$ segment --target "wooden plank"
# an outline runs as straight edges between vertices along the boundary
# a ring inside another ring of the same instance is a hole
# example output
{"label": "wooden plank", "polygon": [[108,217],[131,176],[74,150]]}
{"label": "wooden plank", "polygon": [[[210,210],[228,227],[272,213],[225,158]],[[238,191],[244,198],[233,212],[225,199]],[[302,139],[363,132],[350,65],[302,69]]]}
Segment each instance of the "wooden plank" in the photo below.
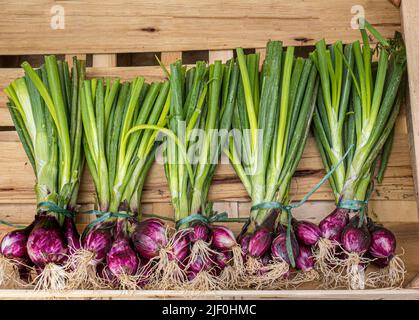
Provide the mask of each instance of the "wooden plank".
{"label": "wooden plank", "polygon": [[419,31],[418,27],[419,21],[419,2],[414,0],[404,0],[401,6],[402,22],[405,41],[408,67],[409,89],[409,96],[407,118],[411,156],[411,162],[416,189],[416,198],[419,202],[419,128],[419,48],[417,44],[417,39],[419,39]]}
{"label": "wooden plank", "polygon": [[116,67],[117,63],[117,59],[116,54],[94,54],[93,57],[93,61],[92,63],[93,67]]}
{"label": "wooden plank", "polygon": [[210,50],[209,53],[209,63],[212,63],[217,60],[221,60],[224,63],[233,58],[233,50]]}
{"label": "wooden plank", "polygon": [[171,51],[169,52],[162,52],[161,55],[161,61],[163,64],[164,65],[170,65],[170,64],[175,62],[178,60],[182,60],[182,52],[180,51]]}
{"label": "wooden plank", "polygon": [[68,64],[70,69],[72,68],[73,64],[73,57],[77,57],[78,60],[86,60],[86,54],[78,54],[70,53],[65,55],[65,60]]}
{"label": "wooden plank", "polygon": [[51,27],[51,20],[56,18],[57,14],[50,14],[53,3],[49,0],[2,1],[2,12],[5,12],[0,25],[0,54],[89,53],[149,52],[217,49],[229,49],[237,47],[254,48],[263,48],[268,39],[282,39],[285,45],[311,44],[324,37],[329,41],[341,40],[348,42],[359,38],[359,31],[351,29],[351,8],[355,5],[363,6],[370,22],[377,27],[384,36],[391,36],[400,25],[399,11],[390,2],[381,0],[334,0],[332,7],[329,0],[282,1],[260,0],[215,0],[210,2],[202,0],[148,0],[140,1],[118,0],[109,1],[89,0],[82,3],[75,1],[67,1],[58,3],[64,10],[65,25],[63,29],[55,29]]}
{"label": "wooden plank", "polygon": [[415,289],[409,289],[393,290],[387,289],[365,290],[276,290],[236,290],[202,291],[197,292],[172,290],[168,291],[146,290],[129,291],[125,290],[71,290],[62,292],[23,290],[5,290],[0,290],[0,300],[7,300],[15,299],[30,300],[51,299],[116,300],[152,300],[159,299],[198,300],[253,300],[257,299],[282,300],[337,300],[335,299],[345,300],[419,300],[419,290]]}

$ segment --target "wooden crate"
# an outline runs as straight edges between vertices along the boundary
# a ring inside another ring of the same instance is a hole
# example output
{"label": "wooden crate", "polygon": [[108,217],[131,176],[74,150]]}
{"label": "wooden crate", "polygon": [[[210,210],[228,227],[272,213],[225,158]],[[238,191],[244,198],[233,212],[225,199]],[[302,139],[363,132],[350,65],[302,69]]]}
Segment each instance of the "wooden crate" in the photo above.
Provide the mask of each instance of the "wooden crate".
{"label": "wooden crate", "polygon": [[[368,20],[386,36],[392,36],[394,31],[404,29],[408,53],[410,89],[410,105],[402,110],[397,123],[394,147],[384,182],[377,186],[370,202],[370,210],[377,220],[388,225],[397,233],[399,248],[404,247],[408,272],[406,284],[410,282],[419,271],[419,219],[417,207],[417,185],[416,168],[419,155],[419,48],[414,40],[418,38],[419,6],[416,0],[402,0],[403,25],[399,9],[386,0],[335,0],[332,4],[325,0],[272,1],[268,0],[215,0],[210,2],[199,0],[144,0],[135,2],[124,0],[101,1],[91,0],[83,2],[39,0],[2,1],[2,20],[0,24],[0,89],[23,73],[17,66],[7,68],[2,61],[16,62],[29,55],[62,54],[70,62],[73,55],[91,58],[91,64],[86,73],[91,77],[109,76],[130,79],[141,74],[148,81],[162,80],[164,76],[160,68],[151,59],[148,66],[120,66],[124,53],[133,54],[150,52],[159,54],[163,63],[168,64],[183,57],[190,56],[190,50],[205,50],[204,55],[210,62],[217,59],[226,60],[233,56],[233,49],[239,46],[255,50],[264,56],[264,47],[268,39],[282,39],[285,45],[310,46],[323,36],[329,44],[338,39],[349,42],[359,38],[359,31],[350,29],[352,5],[363,5]],[[34,179],[31,167],[21,146],[6,107],[6,99],[3,89],[0,96],[0,218],[18,224],[27,224],[32,220],[35,208]],[[404,289],[399,291],[369,290],[359,292],[343,290],[335,291],[304,290],[282,291],[221,291],[199,294],[196,298],[314,298],[419,298],[419,290]],[[208,198],[215,202],[215,210],[226,210],[231,217],[247,216],[250,208],[249,198],[239,179],[230,165],[224,163],[218,167]],[[37,298],[58,297],[81,298],[132,298],[185,297],[182,292],[151,292],[79,291],[60,293],[37,293],[21,290],[0,290],[0,298]],[[325,173],[313,138],[311,136],[292,184],[291,199],[298,200],[318,182]],[[162,165],[154,164],[151,170],[143,192],[143,211],[162,215],[172,215],[170,197]],[[310,198],[309,202],[295,212],[297,217],[317,222],[335,207],[330,187],[326,184]],[[94,187],[88,172],[85,172],[80,192],[80,201],[83,209],[92,208],[94,201]],[[52,17],[51,8],[57,4],[64,8],[64,29],[51,29],[50,22]],[[92,217],[79,217],[78,224],[81,230]],[[0,225],[0,236],[11,229]],[[241,226],[233,223],[232,228],[238,230]]]}

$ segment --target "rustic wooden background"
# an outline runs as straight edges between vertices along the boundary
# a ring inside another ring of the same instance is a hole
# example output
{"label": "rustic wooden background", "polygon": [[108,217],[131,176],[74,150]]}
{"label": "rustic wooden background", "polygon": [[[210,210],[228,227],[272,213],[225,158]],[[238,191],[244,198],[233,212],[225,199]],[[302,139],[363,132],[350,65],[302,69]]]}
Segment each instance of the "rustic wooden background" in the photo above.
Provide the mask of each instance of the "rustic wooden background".
{"label": "rustic wooden background", "polygon": [[[66,1],[28,0],[18,2],[0,1],[3,14],[0,25],[0,85],[2,89],[13,79],[23,74],[18,65],[25,59],[37,66],[41,63],[43,54],[57,54],[70,61],[74,54],[88,59],[88,75],[93,77],[106,76],[130,79],[137,75],[144,75],[149,82],[163,79],[163,73],[157,65],[153,55],[159,56],[166,65],[180,58],[186,63],[193,63],[199,59],[212,61],[216,59],[225,60],[233,56],[233,49],[238,46],[257,51],[264,55],[264,45],[268,39],[282,39],[285,45],[299,46],[297,52],[304,56],[315,42],[323,36],[329,43],[341,38],[345,43],[359,38],[359,32],[350,28],[352,4],[363,5],[368,20],[386,36],[401,28],[400,11],[385,0],[332,1],[316,0],[292,1],[247,0],[243,1],[182,1],[166,0],[133,2],[129,1]],[[34,179],[31,167],[21,146],[7,110],[5,94],[0,92],[0,218],[15,223],[24,224],[31,221],[35,210]],[[415,198],[415,190],[410,161],[405,109],[403,109],[398,120],[394,147],[384,182],[377,186],[370,203],[371,212],[381,221],[404,222],[418,222]],[[209,200],[214,201],[216,210],[225,210],[233,217],[247,215],[250,207],[249,200],[241,183],[229,165],[220,165],[214,178]],[[324,172],[314,141],[311,136],[292,185],[292,199],[298,200],[320,180]],[[167,215],[171,214],[170,198],[162,166],[154,164],[144,189],[143,204],[144,211]],[[326,184],[314,194],[306,205],[296,210],[297,216],[315,220],[321,219],[334,206],[330,187]],[[86,172],[80,192],[80,203],[87,208],[94,204],[94,185]],[[51,7],[58,4],[64,8],[65,29],[56,31],[50,27]]]}

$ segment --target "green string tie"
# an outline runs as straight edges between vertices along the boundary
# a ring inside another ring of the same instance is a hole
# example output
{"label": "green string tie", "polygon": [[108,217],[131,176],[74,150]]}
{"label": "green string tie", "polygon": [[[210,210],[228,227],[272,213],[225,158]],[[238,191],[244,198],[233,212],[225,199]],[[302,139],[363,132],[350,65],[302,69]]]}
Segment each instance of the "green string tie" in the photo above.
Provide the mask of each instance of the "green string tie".
{"label": "green string tie", "polygon": [[348,149],[344,155],[335,166],[331,168],[329,172],[304,196],[302,200],[296,203],[286,205],[280,202],[265,202],[257,204],[251,207],[251,211],[262,209],[279,209],[287,212],[288,221],[287,230],[286,245],[287,251],[291,266],[295,268],[295,260],[292,247],[291,240],[291,234],[292,210],[301,206],[308,200],[311,195],[315,193],[334,172],[345,159],[354,145],[352,144]]}
{"label": "green string tie", "polygon": [[0,220],[0,224],[8,226],[14,228],[21,229],[26,228],[26,226],[13,224],[3,220]]}
{"label": "green string tie", "polygon": [[369,186],[369,188],[365,198],[367,198],[365,200],[361,200],[349,199],[345,200],[341,199],[336,207],[351,210],[360,212],[359,213],[359,218],[358,227],[360,228],[364,222],[366,216],[365,212],[367,211],[368,207],[368,203],[374,188],[374,182],[372,181]]}
{"label": "green string tie", "polygon": [[87,210],[89,211],[85,211],[78,213],[80,214],[91,215],[95,215],[98,217],[97,218],[89,223],[86,227],[83,233],[83,238],[86,233],[89,230],[99,223],[107,220],[114,217],[121,218],[135,218],[135,217],[129,214],[121,212],[114,212],[94,210]]}
{"label": "green string tie", "polygon": [[46,201],[45,202],[41,202],[37,204],[37,206],[38,210],[42,208],[44,211],[46,207],[46,211],[48,212],[51,212],[60,214],[65,216],[66,217],[74,219],[75,215],[74,212],[63,208],[52,202]]}
{"label": "green string tie", "polygon": [[203,222],[203,223],[207,224],[211,224],[217,222],[245,222],[249,219],[247,218],[229,218],[227,212],[223,212],[219,213],[218,212],[214,212],[213,214],[208,217],[201,214],[195,213],[181,219],[176,222],[176,229],[179,229],[179,227],[185,224],[189,224],[195,221]]}
{"label": "green string tie", "polygon": [[[38,210],[42,208],[44,211],[49,212],[58,213],[70,218],[74,218],[75,216],[74,212],[63,208],[52,202],[46,201],[37,204],[37,208]],[[0,220],[0,224],[1,224],[15,228],[22,229],[27,227],[22,225],[18,225],[2,220]]]}

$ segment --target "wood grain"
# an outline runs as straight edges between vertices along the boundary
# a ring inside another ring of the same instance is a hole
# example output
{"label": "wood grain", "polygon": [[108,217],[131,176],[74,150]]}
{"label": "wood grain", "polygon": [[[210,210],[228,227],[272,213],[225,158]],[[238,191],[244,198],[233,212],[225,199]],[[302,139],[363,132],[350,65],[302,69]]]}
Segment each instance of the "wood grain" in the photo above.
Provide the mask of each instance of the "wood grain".
{"label": "wood grain", "polygon": [[409,127],[408,133],[410,144],[411,161],[413,170],[414,179],[416,187],[416,197],[418,200],[419,190],[419,174],[418,170],[419,166],[419,48],[417,44],[417,39],[419,39],[419,31],[418,27],[419,21],[419,2],[414,0],[404,0],[402,3],[401,10],[403,25],[403,29],[406,46],[407,61],[408,65],[409,91],[409,98],[407,104],[408,108],[407,117],[407,123]]}
{"label": "wood grain", "polygon": [[[1,0],[1,6],[3,14],[0,26],[0,54],[71,53],[104,53],[203,50],[231,49],[236,47],[263,48],[268,39],[279,39],[284,41],[285,45],[307,45],[312,44],[326,35],[328,41],[342,40],[346,42],[359,38],[359,31],[351,29],[350,22],[352,17],[351,9],[354,4],[363,6],[370,22],[377,26],[384,36],[391,36],[400,25],[399,11],[389,1],[377,0],[334,0],[332,6],[330,0],[298,0],[294,1],[248,0],[215,0],[210,2],[202,0],[150,0],[134,1],[124,0],[104,1],[100,0],[76,1],[27,0],[19,1],[9,1]],[[51,8],[57,4],[63,7],[65,22],[64,29],[51,29]]]}

